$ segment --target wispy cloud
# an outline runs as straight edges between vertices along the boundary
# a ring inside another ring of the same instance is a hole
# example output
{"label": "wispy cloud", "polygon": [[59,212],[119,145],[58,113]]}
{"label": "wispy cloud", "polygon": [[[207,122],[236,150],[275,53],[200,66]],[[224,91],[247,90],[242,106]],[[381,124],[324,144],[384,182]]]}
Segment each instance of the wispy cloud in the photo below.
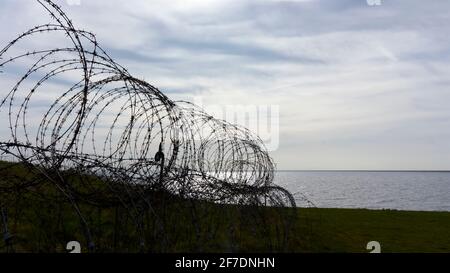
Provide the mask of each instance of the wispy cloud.
{"label": "wispy cloud", "polygon": [[[190,100],[193,96],[202,96],[204,104],[280,104],[280,148],[273,153],[279,169],[331,169],[335,168],[390,169],[402,168],[415,169],[450,169],[450,93],[448,89],[450,77],[450,36],[450,2],[412,0],[385,1],[378,7],[368,6],[365,0],[326,1],[236,0],[210,1],[165,1],[159,0],[147,1],[89,0],[78,6],[67,6],[63,0],[59,2],[79,27],[96,33],[101,44],[113,57],[133,74],[148,81],[174,97]],[[0,32],[0,41],[4,43],[31,25],[48,21],[48,17],[35,2],[24,0],[4,0],[0,12],[0,25],[9,26]]]}

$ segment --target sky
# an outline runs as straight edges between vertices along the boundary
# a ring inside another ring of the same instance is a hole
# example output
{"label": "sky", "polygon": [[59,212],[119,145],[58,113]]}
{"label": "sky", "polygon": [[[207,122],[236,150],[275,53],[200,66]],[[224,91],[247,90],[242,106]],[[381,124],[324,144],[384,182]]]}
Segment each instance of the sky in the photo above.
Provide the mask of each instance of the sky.
{"label": "sky", "polygon": [[[235,106],[246,106],[275,109],[275,122],[269,131],[269,150],[279,170],[450,170],[450,1],[396,0],[381,1],[381,5],[368,5],[367,0],[311,0],[293,1],[271,0],[170,0],[81,0],[78,6],[75,1],[55,0],[66,12],[78,28],[94,32],[102,47],[134,76],[146,80],[171,98],[200,102],[204,108],[221,115],[217,110]],[[2,0],[0,7],[0,47],[34,25],[49,22],[50,18],[37,2],[28,0]]]}

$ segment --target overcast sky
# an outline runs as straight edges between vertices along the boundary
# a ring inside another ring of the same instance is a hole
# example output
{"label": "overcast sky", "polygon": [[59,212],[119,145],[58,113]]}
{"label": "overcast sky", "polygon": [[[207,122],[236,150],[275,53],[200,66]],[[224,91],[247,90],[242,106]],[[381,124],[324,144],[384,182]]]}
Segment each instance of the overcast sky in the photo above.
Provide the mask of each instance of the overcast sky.
{"label": "overcast sky", "polygon": [[[279,169],[450,169],[450,1],[398,0],[384,0],[380,6],[369,6],[365,0],[295,1],[267,0],[225,0],[221,1],[189,0],[81,0],[81,5],[68,5],[66,1],[56,1],[73,20],[75,26],[94,32],[102,47],[119,63],[126,68],[136,77],[145,79],[172,98],[190,100],[200,97],[205,105],[238,105],[243,104],[279,106],[279,146],[271,153]],[[0,47],[31,26],[50,21],[49,17],[34,0],[2,0],[0,6]]]}

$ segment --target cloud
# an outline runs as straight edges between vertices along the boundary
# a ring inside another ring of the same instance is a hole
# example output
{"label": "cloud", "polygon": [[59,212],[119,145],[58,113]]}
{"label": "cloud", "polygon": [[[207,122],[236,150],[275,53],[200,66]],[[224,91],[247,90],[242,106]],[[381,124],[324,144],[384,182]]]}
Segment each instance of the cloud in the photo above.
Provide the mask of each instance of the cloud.
{"label": "cloud", "polygon": [[[59,2],[78,27],[92,31],[110,55],[137,77],[143,78],[175,98],[191,100],[196,96],[201,96],[205,104],[230,105],[248,103],[259,105],[280,105],[280,148],[272,154],[280,169],[380,169],[413,168],[450,169],[449,119],[450,121],[449,64],[450,24],[450,1],[383,1],[382,6],[370,7],[364,0],[290,1],[266,0],[181,1],[144,0],[122,1],[91,0],[82,2],[81,6],[68,6],[63,0]],[[28,27],[48,21],[48,17],[36,3],[25,0],[5,0],[0,11],[0,23],[9,27],[0,33],[0,40],[3,44]]]}

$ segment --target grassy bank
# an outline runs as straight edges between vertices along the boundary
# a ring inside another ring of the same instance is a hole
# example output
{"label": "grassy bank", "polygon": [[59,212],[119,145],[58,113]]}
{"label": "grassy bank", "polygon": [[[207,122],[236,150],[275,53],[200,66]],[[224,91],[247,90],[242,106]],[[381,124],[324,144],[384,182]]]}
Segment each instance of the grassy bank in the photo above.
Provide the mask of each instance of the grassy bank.
{"label": "grassy bank", "polygon": [[[181,199],[162,192],[150,192],[151,208],[145,208],[140,215],[143,223],[136,224],[135,213],[131,207],[126,208],[120,205],[101,206],[83,201],[83,188],[94,187],[104,197],[109,197],[103,184],[96,178],[85,178],[82,183],[68,171],[66,179],[81,194],[75,199],[88,226],[97,252],[296,252],[368,252],[365,247],[369,241],[380,241],[382,252],[450,252],[450,212],[418,212],[383,210],[299,208],[295,209],[226,205],[215,204],[193,200]],[[13,236],[13,247],[15,252],[65,252],[65,243],[74,240],[80,241],[86,251],[87,240],[80,217],[51,182],[37,172],[29,172],[23,165],[0,162],[0,201],[8,210],[8,227]],[[0,252],[6,252],[3,242],[0,242]],[[145,241],[145,246],[140,245],[140,241]]]}
{"label": "grassy bank", "polygon": [[[407,211],[379,210],[353,209],[299,209],[299,222],[306,221],[312,221],[314,227],[313,231],[317,239],[317,248],[313,248],[313,250],[328,252],[367,252],[366,247],[367,242],[372,241],[377,241],[381,243],[381,252],[450,252],[450,212],[429,212]],[[296,230],[300,234],[303,230],[300,228]],[[301,251],[302,246],[297,249]]]}

